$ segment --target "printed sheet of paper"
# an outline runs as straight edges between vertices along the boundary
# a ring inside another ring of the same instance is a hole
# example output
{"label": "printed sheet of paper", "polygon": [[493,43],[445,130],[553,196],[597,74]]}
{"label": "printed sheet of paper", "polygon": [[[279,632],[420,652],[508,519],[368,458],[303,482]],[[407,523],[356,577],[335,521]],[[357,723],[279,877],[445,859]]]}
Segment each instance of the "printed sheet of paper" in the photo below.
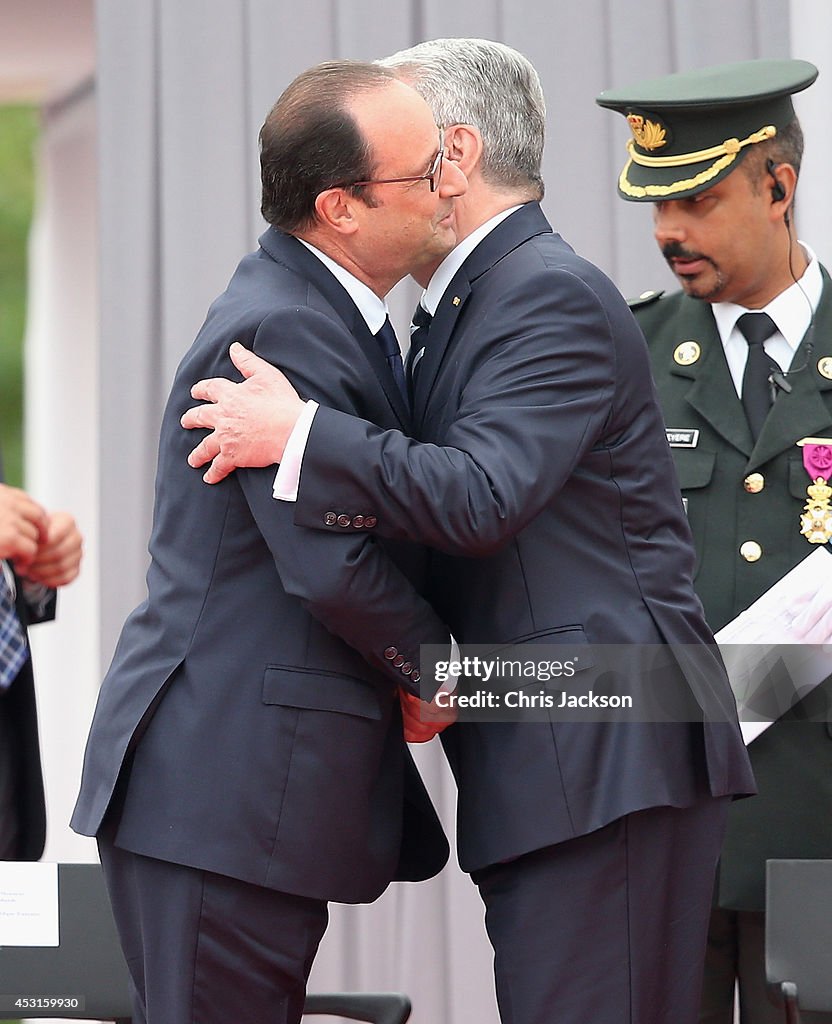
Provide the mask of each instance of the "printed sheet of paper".
{"label": "printed sheet of paper", "polygon": [[0,946],[59,946],[58,872],[56,863],[0,862]]}
{"label": "printed sheet of paper", "polygon": [[832,645],[809,645],[802,642],[793,629],[795,600],[815,593],[825,584],[828,588],[832,570],[832,555],[823,547],[815,550],[776,583],[752,605],[716,634],[737,702],[741,728],[746,744],[758,737],[779,717],[832,674]]}

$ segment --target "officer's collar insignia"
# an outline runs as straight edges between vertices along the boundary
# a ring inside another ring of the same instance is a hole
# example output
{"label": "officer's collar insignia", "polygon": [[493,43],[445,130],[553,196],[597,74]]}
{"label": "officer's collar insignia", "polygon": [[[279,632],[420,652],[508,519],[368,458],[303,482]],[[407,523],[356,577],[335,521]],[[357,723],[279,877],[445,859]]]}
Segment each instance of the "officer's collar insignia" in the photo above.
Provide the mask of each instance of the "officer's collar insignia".
{"label": "officer's collar insignia", "polygon": [[701,354],[701,349],[699,344],[695,341],[689,340],[678,345],[674,351],[673,356],[676,363],[682,366],[688,366],[698,361]]}

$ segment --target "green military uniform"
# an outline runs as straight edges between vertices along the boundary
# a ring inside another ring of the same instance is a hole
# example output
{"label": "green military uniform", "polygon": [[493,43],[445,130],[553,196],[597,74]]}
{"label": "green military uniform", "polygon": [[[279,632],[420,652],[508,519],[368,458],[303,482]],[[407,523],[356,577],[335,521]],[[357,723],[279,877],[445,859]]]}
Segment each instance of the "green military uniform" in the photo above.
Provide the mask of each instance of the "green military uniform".
{"label": "green military uniform", "polygon": [[[809,436],[832,436],[832,352],[832,282],[824,270],[824,289],[813,327],[814,348],[807,360],[807,338],[801,343],[791,365],[806,369],[789,376],[792,392],[779,394],[755,445],[732,380],[710,305],[679,293],[635,303],[633,309],[649,343],[654,374],[697,553],[694,583],[712,629],[719,630],[815,548],[799,532],[809,481],[796,440]],[[771,858],[824,858],[832,855],[832,732],[824,721],[799,721],[808,712],[804,701],[753,742],[749,748],[760,795],[733,805],[720,870],[720,905],[743,910],[764,910],[765,860]],[[808,698],[812,719],[832,696],[832,684],[827,682]]]}
{"label": "green military uniform", "polygon": [[[709,301],[683,294],[646,296],[632,305],[651,349],[652,365],[697,552],[695,584],[711,628],[718,631],[816,548],[799,532],[810,481],[796,442],[805,437],[832,437],[832,281],[824,270],[822,296],[811,325],[792,359],[787,384],[767,413],[760,390],[749,388],[748,401],[762,399],[764,420],[755,441],[735,386]],[[741,1020],[761,1024],[783,1019],[766,997],[763,952],[766,859],[832,857],[832,731],[829,724],[832,680],[825,681],[756,739],[749,749],[760,795],[732,805],[716,893],[721,908],[712,914],[700,1020],[727,1024],[734,1019],[734,981],[739,980]],[[679,204],[670,217],[689,216],[686,201],[718,185],[762,145],[770,186],[759,189],[760,203],[777,204],[792,246],[794,242],[789,216],[792,198],[777,175],[779,135],[789,137],[795,117],[791,96],[813,83],[818,70],[806,61],[760,60],[700,69],[603,92],[596,102],[624,114],[631,129],[626,160],[617,181],[619,195],[628,201]],[[697,244],[668,236],[666,256],[697,260]],[[703,262],[719,257],[720,234],[716,233],[717,252],[709,252],[707,218],[692,232],[705,251]],[[731,277],[721,282],[710,276],[721,301],[741,301],[725,293]],[[832,1024],[832,1014],[809,1014],[806,1023]],[[741,234],[744,225],[739,219],[733,229]]]}

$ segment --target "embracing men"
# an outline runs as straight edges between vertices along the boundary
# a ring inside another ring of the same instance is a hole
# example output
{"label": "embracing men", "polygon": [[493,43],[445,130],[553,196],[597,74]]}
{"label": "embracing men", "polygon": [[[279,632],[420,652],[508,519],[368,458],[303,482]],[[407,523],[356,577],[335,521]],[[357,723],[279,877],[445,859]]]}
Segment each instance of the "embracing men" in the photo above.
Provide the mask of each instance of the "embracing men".
{"label": "embracing men", "polygon": [[[427,597],[461,643],[670,646],[676,660],[661,680],[671,693],[686,693],[704,712],[697,721],[457,722],[441,735],[459,787],[459,857],[484,897],[503,1024],[692,1022],[696,1017],[714,872],[730,798],[754,789],[727,682],[691,584],[693,551],[641,334],[621,297],[607,279],[554,233],[539,207],[545,106],[537,75],[521,54],[494,42],[454,39],[426,43],[381,62],[425,97],[444,132],[447,157],[469,180],[454,215],[459,245],[447,256],[424,261],[413,274],[424,285],[407,372],[414,434],[346,412],[330,402],[304,403],[275,367],[238,347],[231,357],[247,379],[239,385],[216,379],[198,384],[192,395],[216,403],[188,411],[185,426],[214,428],[191,455],[192,466],[215,459],[204,478],[214,484],[237,466],[279,466],[272,515],[324,537],[373,537],[422,543],[433,549]],[[432,732],[414,701],[404,696],[409,734],[423,738]],[[316,396],[286,365],[304,399]],[[403,656],[391,645],[387,654],[394,666]]]}

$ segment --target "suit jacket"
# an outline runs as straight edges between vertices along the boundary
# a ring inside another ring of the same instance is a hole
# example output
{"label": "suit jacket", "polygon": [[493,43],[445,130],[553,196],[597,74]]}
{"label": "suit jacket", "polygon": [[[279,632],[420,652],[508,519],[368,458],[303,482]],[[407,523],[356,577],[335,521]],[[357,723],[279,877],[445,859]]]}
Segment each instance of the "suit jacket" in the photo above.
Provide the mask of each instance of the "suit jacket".
{"label": "suit jacket", "polygon": [[[46,817],[38,729],[37,710],[32,663],[31,656],[25,663],[9,689],[3,696],[4,708],[10,719],[15,736],[13,755],[19,782],[16,795],[18,824],[20,830],[18,860],[37,861],[43,853],[46,833]],[[18,615],[25,631],[31,624],[54,619],[56,602],[54,593],[41,612],[28,604],[22,591],[22,581],[16,577],[17,596],[16,601]]]}
{"label": "suit jacket", "polygon": [[[779,394],[755,444],[733,384],[710,305],[678,293],[665,297],[654,295],[636,305],[635,313],[649,344],[654,375],[668,430],[698,431],[695,446],[672,448],[696,548],[695,585],[710,625],[716,631],[730,621],[815,548],[800,534],[800,521],[809,482],[796,441],[805,436],[832,436],[832,381],[818,371],[819,360],[832,355],[832,283],[824,269],[822,298],[811,329],[797,350],[791,365],[804,368],[790,375],[791,392]],[[759,787],[758,798],[732,807],[720,871],[720,903],[728,908],[763,910],[766,858],[822,858],[832,856],[832,743],[826,723],[832,684],[829,680],[751,744],[749,751]],[[690,365],[678,365],[673,354],[681,341],[696,341],[702,354]],[[746,561],[738,550],[746,540],[756,541],[763,551],[758,561]],[[762,476],[763,489],[747,490],[743,483],[752,472]]]}
{"label": "suit jacket", "polygon": [[[691,585],[692,547],[650,377],[646,348],[627,306],[609,281],[554,234],[536,202],[504,219],[469,256],[439,303],[415,383],[414,414],[416,434],[426,445],[325,408],[318,411],[309,437],[296,512],[297,524],[329,531],[327,512],[374,517],[383,536],[415,538],[439,550],[433,561],[431,595],[459,641],[499,645],[554,643],[678,645],[680,664],[667,674],[666,686],[692,694],[699,704],[722,703],[724,720],[703,727],[680,723],[464,722],[442,734],[459,787],[459,854],[462,867],[469,871],[594,830],[631,811],[658,805],[686,806],[709,787],[716,796],[750,791],[753,787],[725,676]],[[698,666],[682,665],[691,649],[701,655]]]}
{"label": "suit jacket", "polygon": [[[13,753],[19,785],[17,791],[17,814],[20,833],[18,860],[37,861],[43,853],[46,831],[46,817],[38,729],[37,710],[31,657],[29,658],[3,698],[4,709],[10,720],[16,741]],[[17,613],[24,630],[31,624],[54,619],[56,606],[55,592],[41,609],[34,608],[26,601],[21,580],[15,575]],[[0,483],[4,482],[2,459],[0,459]]]}
{"label": "suit jacket", "polygon": [[437,872],[447,857],[447,843],[403,741],[396,685],[415,685],[383,654],[392,644],[417,666],[420,642],[447,643],[447,629],[413,586],[424,572],[425,554],[410,544],[383,544],[360,532],[325,535],[293,526],[291,505],[272,499],[273,468],[245,471],[211,488],[185,462],[196,438],[178,424],[197,378],[235,375],[226,352],[234,339],[284,367],[303,393],[392,427],[406,427],[406,413],[384,357],[342,286],[300,242],[271,228],[260,238],[261,250],[244,258],[177,371],[161,432],[147,599],[127,620],[102,688],[89,739],[73,828],[94,835],[110,809],[117,845],[132,851],[221,873],[303,896],[347,902],[374,900],[394,876],[420,878]]}

